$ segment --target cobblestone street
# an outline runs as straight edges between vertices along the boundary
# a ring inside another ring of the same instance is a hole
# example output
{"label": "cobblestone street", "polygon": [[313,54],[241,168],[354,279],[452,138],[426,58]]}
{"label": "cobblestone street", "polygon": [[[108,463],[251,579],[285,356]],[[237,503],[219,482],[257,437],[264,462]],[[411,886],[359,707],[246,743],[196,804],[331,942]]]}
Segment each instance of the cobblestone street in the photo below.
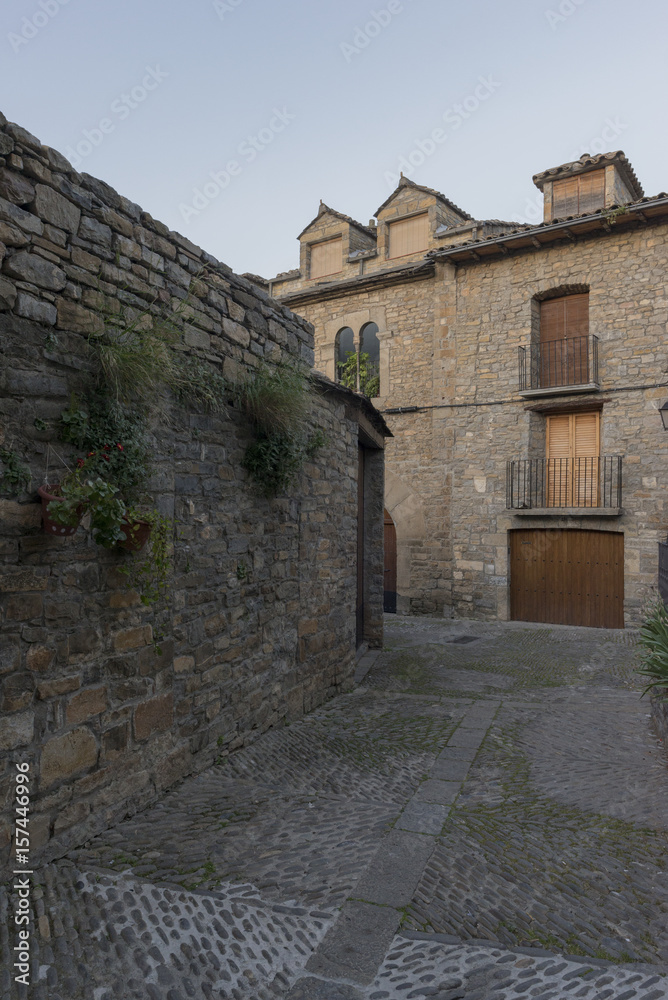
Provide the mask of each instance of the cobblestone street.
{"label": "cobblestone street", "polygon": [[361,686],[286,728],[271,732],[180,786],[155,805],[36,873],[33,989],[30,993],[10,982],[9,896],[2,894],[2,996],[43,1000],[177,1000],[208,998],[312,1000],[486,1000],[583,998],[587,1000],[661,1000],[668,997],[668,755],[649,728],[649,703],[640,699],[632,633],[519,623],[485,623],[386,616],[386,650],[360,661]]}

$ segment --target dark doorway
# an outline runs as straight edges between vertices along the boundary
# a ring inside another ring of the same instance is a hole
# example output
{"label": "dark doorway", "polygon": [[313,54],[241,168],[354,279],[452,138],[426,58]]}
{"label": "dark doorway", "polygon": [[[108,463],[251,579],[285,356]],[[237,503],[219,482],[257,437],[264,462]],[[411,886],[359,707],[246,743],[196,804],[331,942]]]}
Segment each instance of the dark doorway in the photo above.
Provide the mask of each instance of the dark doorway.
{"label": "dark doorway", "polygon": [[356,642],[358,647],[362,644],[364,637],[364,604],[365,582],[364,567],[365,545],[365,533],[364,529],[365,509],[364,481],[365,475],[365,449],[358,444],[358,503],[357,526],[357,577],[356,600]]}
{"label": "dark doorway", "polygon": [[397,552],[396,529],[390,514],[385,509],[384,514],[384,612],[389,613],[396,613],[397,601]]}

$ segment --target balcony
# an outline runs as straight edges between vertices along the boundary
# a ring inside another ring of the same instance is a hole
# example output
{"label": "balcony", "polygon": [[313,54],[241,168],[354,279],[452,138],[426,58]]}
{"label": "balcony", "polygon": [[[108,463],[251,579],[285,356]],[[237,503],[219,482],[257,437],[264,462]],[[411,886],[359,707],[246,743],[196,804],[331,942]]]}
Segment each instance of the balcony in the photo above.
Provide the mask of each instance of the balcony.
{"label": "balcony", "polygon": [[519,347],[519,393],[526,397],[578,392],[595,391],[599,388],[598,379],[598,338],[593,335],[588,335],[532,344],[529,348]]}
{"label": "balcony", "polygon": [[622,512],[622,457],[617,455],[582,458],[531,459],[507,461],[506,484],[506,507],[518,514],[538,516],[550,515],[601,516],[619,516]]}

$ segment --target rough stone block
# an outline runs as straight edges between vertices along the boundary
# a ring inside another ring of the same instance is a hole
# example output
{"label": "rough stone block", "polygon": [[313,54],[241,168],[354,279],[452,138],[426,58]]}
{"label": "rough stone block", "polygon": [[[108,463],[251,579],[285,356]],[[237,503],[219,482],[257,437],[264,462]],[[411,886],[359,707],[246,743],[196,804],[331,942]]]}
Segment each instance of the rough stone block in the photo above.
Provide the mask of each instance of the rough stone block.
{"label": "rough stone block", "polygon": [[175,673],[180,673],[193,670],[195,666],[195,659],[191,656],[180,656],[175,658],[173,664]]}
{"label": "rough stone block", "polygon": [[6,567],[0,577],[0,592],[43,591],[47,589],[49,570],[45,569],[33,569],[21,567]]}
{"label": "rough stone block", "polygon": [[6,199],[0,197],[0,219],[15,224],[26,232],[41,236],[43,233],[44,227],[42,221],[35,215],[22,209]]}
{"label": "rough stone block", "polygon": [[[20,504],[17,502],[4,499],[0,501],[0,524],[5,528],[27,529],[34,528],[38,528],[41,524],[41,505],[37,504]],[[2,279],[0,279],[0,295],[1,293],[1,285]]]}
{"label": "rough stone block", "polygon": [[17,227],[7,222],[0,221],[0,242],[10,247],[24,247],[30,242],[30,238]]}
{"label": "rough stone block", "polygon": [[113,640],[114,649],[117,651],[123,651],[137,649],[149,644],[152,640],[152,626],[146,625],[125,630],[116,634]]}
{"label": "rough stone block", "polygon": [[17,669],[20,663],[20,649],[18,636],[14,638],[7,637],[0,640],[0,676]]}
{"label": "rough stone block", "polygon": [[104,322],[97,314],[67,299],[59,298],[57,302],[57,325],[59,329],[68,330],[75,333],[98,334],[104,332]]}
{"label": "rough stone block", "polygon": [[102,733],[102,740],[103,754],[106,759],[112,759],[120,754],[127,748],[129,740],[129,722],[124,722]]}
{"label": "rough stone block", "polygon": [[59,812],[54,822],[54,834],[83,821],[90,812],[90,803],[83,801],[80,801],[71,803]]}
{"label": "rough stone block", "polygon": [[41,594],[27,594],[19,596],[13,597],[8,600],[5,610],[5,616],[6,620],[27,621],[33,618],[40,617],[43,609],[43,598]]}
{"label": "rough stone block", "polygon": [[103,686],[83,690],[79,692],[70,699],[66,711],[66,721],[68,725],[84,721],[105,711],[107,706],[106,688]]}
{"label": "rough stone block", "polygon": [[84,215],[81,219],[78,234],[80,238],[105,247],[111,247],[112,237],[111,228],[90,217]]}
{"label": "rough stone block", "polygon": [[32,742],[34,733],[34,712],[28,711],[19,714],[0,717],[0,750],[11,750],[28,745]]}
{"label": "rough stone block", "polygon": [[136,709],[134,715],[134,734],[136,740],[145,740],[153,733],[167,730],[171,727],[173,720],[173,696],[171,692],[139,705]]}
{"label": "rough stone block", "polygon": [[89,729],[82,727],[49,740],[42,750],[40,762],[40,787],[43,789],[95,766],[98,755],[98,748],[95,738]]}
{"label": "rough stone block", "polygon": [[27,179],[17,172],[2,167],[0,170],[0,196],[17,205],[25,205],[31,203],[35,195],[35,187]]}
{"label": "rough stone block", "polygon": [[35,688],[35,682],[30,674],[22,673],[16,673],[5,677],[2,686],[2,712],[19,712],[24,708],[28,708],[32,701]]}
{"label": "rough stone block", "polygon": [[67,276],[63,270],[39,255],[22,250],[5,260],[3,267],[5,273],[20,280],[28,282],[51,291],[60,291],[67,282]]}
{"label": "rough stone block", "polygon": [[81,680],[78,674],[73,676],[63,677],[50,681],[44,681],[38,684],[37,689],[38,697],[42,700],[46,700],[54,697],[58,697],[78,689],[81,685]]}
{"label": "rough stone block", "polygon": [[81,213],[79,209],[67,199],[50,187],[38,184],[35,189],[35,196],[34,205],[36,214],[43,220],[71,233],[76,233],[79,227]]}
{"label": "rough stone block", "polygon": [[25,292],[19,292],[16,310],[17,314],[21,317],[34,320],[36,322],[51,326],[55,324],[57,316],[57,311],[55,306],[51,303],[37,298]]}
{"label": "rough stone block", "polygon": [[49,669],[55,658],[55,650],[51,648],[38,645],[31,645],[26,654],[26,664],[29,670],[41,673],[45,672]]}
{"label": "rough stone block", "polygon": [[223,328],[225,335],[235,343],[240,345],[241,347],[248,348],[250,341],[250,335],[249,330],[227,317],[223,317]]}
{"label": "rough stone block", "polygon": [[8,311],[13,309],[17,298],[17,292],[12,282],[11,282],[5,278],[0,277],[0,311]]}

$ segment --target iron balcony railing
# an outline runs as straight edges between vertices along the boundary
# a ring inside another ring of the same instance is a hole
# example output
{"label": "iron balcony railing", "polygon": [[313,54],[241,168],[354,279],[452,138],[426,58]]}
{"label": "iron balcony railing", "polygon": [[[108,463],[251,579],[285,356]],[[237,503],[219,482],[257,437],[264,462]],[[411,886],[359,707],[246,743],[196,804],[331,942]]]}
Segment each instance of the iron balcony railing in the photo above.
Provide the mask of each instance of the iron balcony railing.
{"label": "iron balcony railing", "polygon": [[580,458],[528,459],[508,461],[506,477],[506,505],[507,509],[564,508],[622,508],[622,457],[618,455]]}
{"label": "iron balcony railing", "polygon": [[659,569],[658,573],[659,591],[661,598],[668,607],[668,541],[659,543]]}
{"label": "iron balcony railing", "polygon": [[582,385],[598,384],[598,337],[591,335],[533,344],[529,348],[519,347],[519,392],[524,391]]}

